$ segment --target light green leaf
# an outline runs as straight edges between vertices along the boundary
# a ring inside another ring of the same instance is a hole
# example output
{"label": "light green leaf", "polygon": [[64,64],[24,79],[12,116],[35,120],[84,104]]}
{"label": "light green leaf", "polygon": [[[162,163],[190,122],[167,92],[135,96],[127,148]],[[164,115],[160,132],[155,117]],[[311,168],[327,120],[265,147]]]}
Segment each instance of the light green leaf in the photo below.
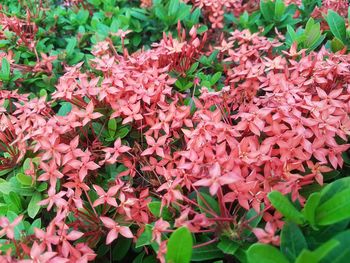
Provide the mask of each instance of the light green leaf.
{"label": "light green leaf", "polygon": [[167,244],[167,250],[166,259],[168,263],[188,263],[191,261],[192,251],[193,241],[191,232],[185,227],[181,227],[171,234]]}
{"label": "light green leaf", "polygon": [[28,208],[28,214],[30,218],[35,218],[35,217],[38,213],[40,209],[40,207],[37,203],[41,201],[41,194],[38,192],[36,192],[32,197],[29,203]]}
{"label": "light green leaf", "polygon": [[9,81],[10,79],[10,64],[8,60],[4,57],[2,59],[1,71],[0,78],[5,81]]}
{"label": "light green leaf", "polygon": [[61,104],[61,108],[58,111],[57,115],[60,116],[64,116],[68,115],[68,114],[72,109],[72,104],[68,102],[61,102],[63,103],[59,103]]}
{"label": "light green leaf", "polygon": [[247,249],[247,254],[248,262],[251,263],[289,263],[288,261],[280,251],[276,248],[270,245],[257,243],[249,247],[248,251]]}
{"label": "light green leaf", "polygon": [[27,186],[31,186],[32,184],[32,177],[29,176],[22,173],[18,173],[16,176],[17,180],[23,185]]}

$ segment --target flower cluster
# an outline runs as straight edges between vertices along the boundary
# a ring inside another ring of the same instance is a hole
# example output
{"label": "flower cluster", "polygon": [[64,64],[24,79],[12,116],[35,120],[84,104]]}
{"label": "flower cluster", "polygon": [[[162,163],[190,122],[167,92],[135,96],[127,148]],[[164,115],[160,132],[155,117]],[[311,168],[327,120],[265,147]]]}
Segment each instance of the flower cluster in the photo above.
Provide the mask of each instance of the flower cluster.
{"label": "flower cluster", "polygon": [[[344,51],[333,53],[324,46],[317,51],[298,49],[296,42],[287,50],[282,38],[270,38],[247,30],[236,30],[208,44],[212,30],[202,33],[197,24],[187,32],[178,22],[176,38],[170,32],[148,50],[142,49],[132,53],[126,48],[127,38],[132,31],[119,29],[111,36],[120,38],[122,54],[118,53],[110,37],[96,43],[91,50],[92,58],[87,61],[64,66],[64,74],[59,77],[54,91],[37,96],[10,89],[3,89],[10,78],[6,76],[6,60],[13,71],[18,66],[12,52],[2,53],[0,101],[0,173],[9,181],[0,182],[1,191],[9,192],[23,189],[40,197],[28,206],[47,211],[43,217],[43,227],[34,225],[30,231],[23,233],[25,215],[0,217],[0,236],[7,236],[0,246],[0,262],[86,262],[98,260],[98,250],[103,246],[126,239],[131,239],[140,246],[151,245],[158,260],[164,263],[168,242],[167,234],[173,232],[175,228],[185,227],[202,241],[196,248],[227,239],[243,243],[257,240],[262,243],[280,244],[279,232],[284,226],[283,215],[274,208],[268,196],[272,191],[278,191],[303,207],[307,198],[300,192],[308,185],[323,186],[327,173],[342,168],[344,160],[342,156],[350,147],[348,140],[350,133],[350,55]],[[204,18],[208,17],[213,29],[223,28],[223,16],[225,12],[240,13],[258,8],[258,1],[196,1],[194,5],[203,9]],[[41,59],[35,66],[25,68],[39,74],[52,72],[52,63],[58,56],[41,54]],[[29,200],[12,197],[19,205]],[[252,225],[252,221],[260,217],[264,221]],[[9,30],[12,22],[5,19]],[[18,181],[25,182],[26,187],[22,187]],[[144,7],[150,1],[142,1]]]}

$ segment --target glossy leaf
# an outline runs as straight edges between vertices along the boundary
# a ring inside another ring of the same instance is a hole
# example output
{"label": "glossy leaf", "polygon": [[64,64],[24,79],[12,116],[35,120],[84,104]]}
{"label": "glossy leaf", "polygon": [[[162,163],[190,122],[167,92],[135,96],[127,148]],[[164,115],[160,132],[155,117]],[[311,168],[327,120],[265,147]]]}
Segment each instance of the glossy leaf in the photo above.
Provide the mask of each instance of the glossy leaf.
{"label": "glossy leaf", "polygon": [[185,227],[181,227],[171,234],[167,244],[167,251],[166,258],[168,263],[187,263],[191,261],[192,251],[193,241],[191,232]]}
{"label": "glossy leaf", "polygon": [[270,245],[257,243],[249,247],[247,254],[248,262],[251,263],[258,263],[256,262],[263,263],[277,263],[275,262],[282,263],[288,263],[288,261],[282,253],[276,248]]}
{"label": "glossy leaf", "polygon": [[307,249],[307,244],[304,236],[302,232],[298,226],[294,223],[290,222],[286,222],[283,227],[281,234],[281,243],[280,248],[284,255],[288,258],[290,262],[294,262],[303,249]]}
{"label": "glossy leaf", "polygon": [[342,220],[350,218],[350,189],[346,189],[336,194],[331,198],[325,202],[320,205],[316,210],[316,218],[317,224],[322,225],[328,225],[342,221]]}
{"label": "glossy leaf", "polygon": [[288,198],[277,191],[274,191],[270,193],[269,192],[268,197],[272,205],[282,214],[289,220],[298,224],[302,224],[304,221],[304,217],[302,213],[297,210],[294,206],[288,199]]}

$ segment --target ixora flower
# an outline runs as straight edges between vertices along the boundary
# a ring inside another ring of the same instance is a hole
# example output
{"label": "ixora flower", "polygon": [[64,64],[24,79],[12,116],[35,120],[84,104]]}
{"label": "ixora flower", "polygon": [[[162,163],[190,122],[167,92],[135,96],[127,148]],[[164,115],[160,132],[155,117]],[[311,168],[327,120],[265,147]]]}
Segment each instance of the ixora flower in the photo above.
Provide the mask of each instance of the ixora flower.
{"label": "ixora flower", "polygon": [[12,221],[14,222],[10,223],[9,220],[5,217],[1,217],[0,220],[0,226],[2,229],[0,230],[0,234],[1,236],[5,234],[10,239],[14,239],[14,230],[15,226],[16,226],[22,221],[23,217],[23,215],[21,215],[19,216]]}
{"label": "ixora flower", "polygon": [[118,237],[119,234],[127,238],[133,238],[133,235],[129,228],[125,226],[121,226],[116,222],[110,218],[106,217],[102,217],[100,218],[104,225],[105,226],[110,230],[107,236],[106,240],[106,244],[109,244]]}
{"label": "ixora flower", "polygon": [[199,180],[192,185],[197,186],[208,186],[210,191],[210,195],[215,195],[220,187],[224,185],[231,184],[239,181],[243,178],[237,174],[233,172],[229,172],[225,174],[222,174],[221,169],[219,163],[216,162],[216,163],[212,165],[209,169],[208,173],[210,178],[206,179],[203,179]]}

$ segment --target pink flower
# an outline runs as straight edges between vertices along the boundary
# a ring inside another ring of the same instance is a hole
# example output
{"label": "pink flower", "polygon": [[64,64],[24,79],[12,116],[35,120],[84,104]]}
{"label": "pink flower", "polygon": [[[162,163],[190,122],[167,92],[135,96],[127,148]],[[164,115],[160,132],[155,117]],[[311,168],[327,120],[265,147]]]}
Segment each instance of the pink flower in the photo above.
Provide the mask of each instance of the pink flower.
{"label": "pink flower", "polygon": [[1,236],[5,234],[10,239],[14,239],[14,227],[16,226],[22,221],[23,215],[19,215],[11,224],[7,218],[3,217],[0,218],[0,227],[2,228],[0,231],[0,236]]}
{"label": "pink flower", "polygon": [[209,169],[209,174],[210,178],[206,179],[201,179],[197,181],[192,185],[197,186],[208,186],[209,188],[210,194],[214,196],[217,192],[220,187],[227,184],[231,184],[239,181],[243,179],[237,174],[233,172],[227,172],[226,174],[222,174],[220,166],[218,162],[215,162]]}
{"label": "pink flower", "polygon": [[100,217],[101,220],[106,227],[110,229],[106,239],[106,243],[107,245],[111,243],[118,237],[119,233],[123,236],[127,238],[133,238],[133,235],[129,228],[125,226],[121,226],[116,222],[110,218],[108,217]]}

